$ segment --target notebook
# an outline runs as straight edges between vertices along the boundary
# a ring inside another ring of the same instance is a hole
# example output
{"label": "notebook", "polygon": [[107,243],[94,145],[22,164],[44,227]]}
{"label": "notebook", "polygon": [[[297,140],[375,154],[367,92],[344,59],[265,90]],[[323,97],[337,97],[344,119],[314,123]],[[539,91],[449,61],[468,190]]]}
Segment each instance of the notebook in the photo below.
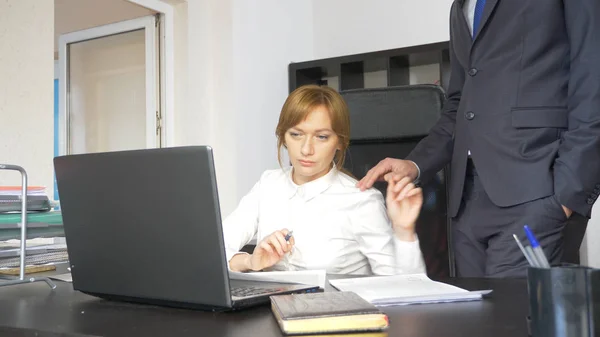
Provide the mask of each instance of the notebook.
{"label": "notebook", "polygon": [[389,325],[388,316],[353,292],[324,292],[315,293],[271,296],[272,311],[282,331],[286,334],[315,334],[328,333],[351,332],[384,331]]}
{"label": "notebook", "polygon": [[422,303],[432,303],[466,301],[481,300],[483,296],[492,292],[492,290],[470,291],[448,284],[431,280],[424,274],[411,274],[409,275],[379,276],[330,280],[331,285],[341,291],[351,291],[356,293],[364,299],[374,305],[379,306],[387,306],[402,305]]}

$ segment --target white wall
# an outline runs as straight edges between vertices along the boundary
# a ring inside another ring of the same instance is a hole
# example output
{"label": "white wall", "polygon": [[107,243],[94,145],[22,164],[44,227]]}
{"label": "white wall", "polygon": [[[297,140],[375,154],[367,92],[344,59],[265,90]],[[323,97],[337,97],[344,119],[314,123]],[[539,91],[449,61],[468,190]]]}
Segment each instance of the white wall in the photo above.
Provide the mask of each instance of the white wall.
{"label": "white wall", "polygon": [[[0,0],[0,146],[0,163],[22,165],[29,174],[29,185],[40,185],[47,186],[50,196],[53,186],[53,170],[52,166],[53,146],[53,41],[54,8],[53,1],[26,0]],[[16,173],[5,173],[8,171],[0,171],[0,185],[15,184],[20,185],[20,175]]]}
{"label": "white wall", "polygon": [[[445,41],[449,40],[449,10],[453,0],[313,0],[313,19],[314,55],[315,59],[368,52]],[[296,61],[308,60],[300,58]]]}
{"label": "white wall", "polygon": [[581,264],[597,268],[600,268],[600,203],[596,202],[592,210],[592,216],[588,224],[585,237],[584,238],[580,252],[581,252]]}
{"label": "white wall", "polygon": [[[235,137],[231,131],[235,126],[230,101],[233,97],[232,46],[232,0],[202,0],[188,2],[188,94],[185,111],[178,110],[179,128],[176,132],[180,134],[179,140],[185,145],[209,145],[214,148],[221,204],[222,209],[230,208],[237,199],[236,187],[237,173],[233,166],[236,152],[233,142]],[[225,125],[227,120],[232,121],[230,125]]]}
{"label": "white wall", "polygon": [[214,147],[222,213],[225,217],[233,210],[241,198],[258,179],[264,170],[277,167],[274,131],[280,109],[288,93],[287,66],[293,59],[312,57],[311,3],[307,1],[252,0],[204,0],[188,2],[188,90],[187,109],[180,118],[179,128],[181,144],[208,144]]}
{"label": "white wall", "polygon": [[[278,168],[275,131],[282,105],[289,93],[287,65],[297,58],[310,58],[312,54],[312,10],[310,1],[252,0],[237,0],[234,7],[233,24],[233,69],[235,76],[234,88],[235,96],[234,102],[237,144],[237,167],[238,173],[237,194],[246,193],[255,183],[264,170]],[[284,158],[283,166],[288,162]]]}

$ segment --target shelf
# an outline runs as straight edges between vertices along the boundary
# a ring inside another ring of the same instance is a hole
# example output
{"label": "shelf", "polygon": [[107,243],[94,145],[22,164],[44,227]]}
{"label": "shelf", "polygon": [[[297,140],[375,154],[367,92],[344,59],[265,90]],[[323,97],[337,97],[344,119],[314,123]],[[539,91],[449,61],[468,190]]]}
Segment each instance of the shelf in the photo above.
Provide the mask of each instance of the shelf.
{"label": "shelf", "polygon": [[[424,83],[411,83],[411,71],[416,67],[434,65],[437,69],[436,80],[445,88],[448,82],[449,70],[449,42],[440,42],[430,44],[359,54],[294,63],[289,64],[289,88],[290,92],[299,86],[309,84],[328,85],[328,79],[336,78],[337,90],[359,89],[369,87],[369,83],[377,83],[376,87],[387,86],[393,86]],[[370,81],[369,76],[379,72],[384,72],[386,79],[385,84],[381,81]]]}

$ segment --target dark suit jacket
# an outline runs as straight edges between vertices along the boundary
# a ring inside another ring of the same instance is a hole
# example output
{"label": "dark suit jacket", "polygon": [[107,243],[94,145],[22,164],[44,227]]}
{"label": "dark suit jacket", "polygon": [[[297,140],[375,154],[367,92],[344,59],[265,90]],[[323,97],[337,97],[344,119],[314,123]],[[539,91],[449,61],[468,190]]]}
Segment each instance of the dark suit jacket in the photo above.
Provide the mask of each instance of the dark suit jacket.
{"label": "dark suit jacket", "polygon": [[431,177],[451,161],[450,198],[449,216],[455,216],[460,206],[468,151],[470,150],[481,181],[492,202],[499,206],[510,206],[555,194],[561,203],[579,214],[590,217],[591,209],[600,192],[600,0],[487,0],[479,29],[473,41],[462,10],[463,0],[456,0],[452,5],[450,19],[450,51],[451,75],[445,103],[440,120],[407,158],[416,162],[421,170],[422,180]]}

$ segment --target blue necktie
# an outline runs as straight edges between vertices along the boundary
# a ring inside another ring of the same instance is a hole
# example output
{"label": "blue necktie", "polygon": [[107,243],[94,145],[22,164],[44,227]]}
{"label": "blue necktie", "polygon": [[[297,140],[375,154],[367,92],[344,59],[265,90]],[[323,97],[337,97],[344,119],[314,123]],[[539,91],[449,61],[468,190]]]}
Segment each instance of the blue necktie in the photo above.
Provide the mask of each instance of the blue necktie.
{"label": "blue necktie", "polygon": [[476,36],[484,9],[486,0],[477,0],[476,3],[474,12],[473,31],[473,38]]}

